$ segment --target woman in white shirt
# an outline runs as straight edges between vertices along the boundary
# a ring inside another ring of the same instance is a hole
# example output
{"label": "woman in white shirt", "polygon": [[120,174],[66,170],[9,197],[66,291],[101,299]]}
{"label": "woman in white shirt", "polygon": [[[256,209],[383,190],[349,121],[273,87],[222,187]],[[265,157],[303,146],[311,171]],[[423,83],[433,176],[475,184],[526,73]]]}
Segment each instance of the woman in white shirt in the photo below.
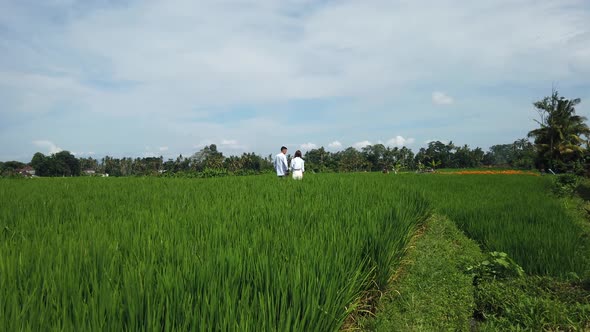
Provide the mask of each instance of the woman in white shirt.
{"label": "woman in white shirt", "polygon": [[303,178],[303,173],[305,172],[304,165],[304,161],[302,158],[302,154],[300,150],[296,150],[294,157],[291,161],[291,166],[290,166],[293,178],[293,179],[300,180]]}

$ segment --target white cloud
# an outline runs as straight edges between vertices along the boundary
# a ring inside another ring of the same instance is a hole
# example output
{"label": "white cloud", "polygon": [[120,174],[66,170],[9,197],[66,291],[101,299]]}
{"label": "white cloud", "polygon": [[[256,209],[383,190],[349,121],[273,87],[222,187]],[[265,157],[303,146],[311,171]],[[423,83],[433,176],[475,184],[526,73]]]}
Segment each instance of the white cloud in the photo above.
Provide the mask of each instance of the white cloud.
{"label": "white cloud", "polygon": [[[83,147],[102,140],[99,154],[138,151],[151,136],[189,153],[192,143],[208,138],[232,137],[258,151],[276,151],[275,142],[298,142],[297,134],[276,128],[281,124],[276,110],[257,110],[257,123],[245,121],[229,125],[215,115],[240,108],[313,99],[322,102],[341,98],[352,101],[337,115],[338,128],[305,136],[315,142],[338,136],[341,131],[354,125],[359,137],[385,137],[386,132],[372,132],[373,125],[359,119],[358,114],[364,111],[364,119],[373,119],[382,115],[366,104],[374,102],[385,108],[405,111],[392,112],[385,121],[397,120],[401,123],[418,123],[424,119],[435,121],[436,110],[423,110],[414,102],[400,102],[402,95],[412,101],[418,100],[439,87],[448,91],[461,91],[460,102],[442,92],[434,91],[432,102],[438,104],[482,105],[489,87],[527,87],[521,96],[507,96],[509,107],[497,107],[502,101],[492,100],[488,107],[500,111],[484,113],[483,107],[472,107],[473,116],[481,119],[481,125],[469,126],[461,119],[455,128],[440,128],[410,131],[421,141],[429,137],[457,137],[478,139],[482,142],[501,141],[505,133],[493,133],[506,117],[522,107],[514,102],[518,99],[530,104],[542,85],[549,87],[552,81],[565,82],[570,86],[584,86],[590,74],[590,13],[586,0],[507,0],[460,2],[453,0],[398,1],[380,0],[353,1],[267,0],[220,1],[210,0],[131,1],[122,6],[110,1],[90,1],[57,0],[40,8],[28,1],[0,1],[0,25],[6,28],[6,36],[0,39],[0,123],[5,125],[0,134],[0,141],[16,142],[17,147],[2,147],[0,155],[14,155],[28,149],[29,139],[19,143],[24,131],[35,137],[50,137],[61,142],[72,142],[79,136]],[[133,135],[138,141],[121,144],[98,136],[67,134],[56,138],[51,131],[69,114],[60,113],[69,107],[83,118],[91,116],[99,120],[81,124],[80,131],[107,132],[114,121],[130,128],[138,121],[145,125]],[[487,137],[463,131],[488,129]],[[514,131],[527,132],[529,124],[516,125]],[[312,119],[305,119],[301,128],[313,126]],[[155,134],[164,122],[167,129]]]}
{"label": "white cloud", "polygon": [[[89,6],[83,15],[73,15],[63,23],[63,34],[48,34],[44,42],[47,52],[40,52],[19,44],[19,49],[27,63],[35,63],[46,72],[57,72],[61,75],[12,73],[26,86],[35,82],[28,91],[38,97],[21,100],[36,103],[25,108],[47,108],[69,96],[96,111],[111,110],[115,113],[142,112],[154,113],[163,108],[186,112],[198,106],[241,103],[279,101],[292,99],[347,96],[360,98],[381,93],[417,80],[443,77],[460,71],[464,80],[485,82],[491,77],[501,77],[513,72],[546,73],[550,77],[572,76],[568,66],[588,68],[587,30],[590,13],[550,1],[523,0],[516,3],[506,0],[489,5],[474,3],[458,6],[455,1],[447,0],[400,6],[395,2],[381,0],[328,2],[324,5],[304,7],[300,1],[249,1],[237,11],[233,2],[205,1],[194,2],[177,0],[162,2],[134,2],[125,6],[107,6],[98,10]],[[85,82],[97,73],[120,84],[133,83],[126,93],[93,87]],[[49,50],[63,48],[79,55],[76,60],[58,58]],[[11,6],[7,6],[4,20],[26,31],[29,20],[18,21],[10,17]],[[438,103],[447,104],[453,99],[436,91]],[[430,22],[428,27],[416,26],[415,21]],[[70,7],[62,4],[57,10],[66,13]],[[561,66],[546,66],[547,63],[561,63]],[[285,15],[294,10],[302,15]],[[95,70],[87,70],[89,60]],[[465,67],[472,68],[468,73],[460,69]],[[581,1],[565,0],[572,5]],[[537,61],[528,61],[532,53]],[[510,77],[523,79],[516,73]]]}
{"label": "white cloud", "polygon": [[89,151],[91,152],[70,152],[74,155],[78,157],[83,157],[87,156],[90,157],[96,154],[94,153],[96,152]]}
{"label": "white cloud", "polygon": [[449,105],[454,103],[454,99],[451,97],[442,92],[436,91],[432,93],[432,101],[434,104],[441,105]]}
{"label": "white cloud", "polygon": [[224,139],[223,141],[222,139],[221,145],[238,145],[238,141],[233,139]]}
{"label": "white cloud", "polygon": [[369,145],[373,145],[372,144],[370,141],[366,140],[363,141],[357,142],[353,144],[353,147],[357,149],[361,149]]}
{"label": "white cloud", "polygon": [[[248,146],[243,144],[239,141],[235,139],[205,139],[196,144],[192,145],[192,149],[201,149],[212,144],[217,145],[218,150],[226,154],[238,154],[242,152],[246,152]],[[218,131],[223,130],[221,126]],[[193,131],[192,129],[188,131]]]}
{"label": "white cloud", "polygon": [[305,143],[300,146],[302,150],[309,150],[316,149],[317,147],[317,145],[313,143],[309,142],[310,143]]}
{"label": "white cloud", "polygon": [[334,141],[328,144],[328,147],[331,149],[340,149],[342,148],[342,144],[341,142],[336,140],[337,141]]}
{"label": "white cloud", "polygon": [[415,139],[413,138],[405,138],[399,135],[387,141],[386,145],[390,146],[394,146],[401,147],[409,145],[415,142]]}
{"label": "white cloud", "polygon": [[48,140],[36,140],[32,142],[37,147],[45,149],[46,153],[53,154],[63,151],[63,149],[59,147],[55,144],[52,142]]}
{"label": "white cloud", "polygon": [[209,139],[204,139],[206,140],[202,140],[197,144],[192,145],[192,148],[195,149],[200,149],[215,143],[214,141]]}
{"label": "white cloud", "polygon": [[169,149],[169,147],[167,146],[161,146],[160,148],[159,146],[159,151],[163,152],[164,151],[168,151]]}
{"label": "white cloud", "polygon": [[225,139],[221,140],[221,141],[221,145],[219,148],[224,150],[222,151],[226,153],[227,154],[238,154],[244,152],[249,148],[238,140],[236,139]]}

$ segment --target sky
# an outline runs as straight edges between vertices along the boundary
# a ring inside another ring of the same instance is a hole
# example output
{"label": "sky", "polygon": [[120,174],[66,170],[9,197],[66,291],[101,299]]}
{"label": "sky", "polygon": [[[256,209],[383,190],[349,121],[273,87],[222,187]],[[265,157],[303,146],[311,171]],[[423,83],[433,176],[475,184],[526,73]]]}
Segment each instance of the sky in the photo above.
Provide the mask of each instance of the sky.
{"label": "sky", "polygon": [[0,160],[29,161],[35,152],[48,154],[67,149],[80,157],[123,156],[137,157],[190,155],[210,143],[227,155],[255,152],[262,155],[278,153],[281,145],[304,151],[322,146],[331,151],[377,143],[418,149],[434,139],[483,148],[520,139],[536,126],[533,102],[551,93],[554,86],[565,97],[583,99],[576,112],[590,117],[590,1],[586,0],[272,0],[0,0]]}

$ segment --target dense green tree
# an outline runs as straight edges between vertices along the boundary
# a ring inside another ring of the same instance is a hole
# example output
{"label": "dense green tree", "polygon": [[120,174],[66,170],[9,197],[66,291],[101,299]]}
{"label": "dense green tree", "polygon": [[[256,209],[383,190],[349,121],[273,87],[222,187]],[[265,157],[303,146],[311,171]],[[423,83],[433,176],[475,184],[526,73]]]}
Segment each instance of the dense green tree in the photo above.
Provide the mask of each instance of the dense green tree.
{"label": "dense green tree", "polygon": [[410,170],[415,168],[415,156],[412,150],[404,146],[405,147],[399,148],[396,147],[392,149],[391,154],[394,160],[394,165],[393,167],[397,170]]}
{"label": "dense green tree", "polygon": [[18,170],[22,169],[27,165],[23,163],[18,161],[9,161],[1,163],[0,168],[0,175],[5,176],[11,176],[16,174]]}
{"label": "dense green tree", "polygon": [[515,141],[511,144],[500,144],[491,146],[489,151],[485,154],[482,163],[488,166],[496,166],[517,168],[524,169],[533,169],[536,156],[534,146],[526,137]]}
{"label": "dense green tree", "polygon": [[79,158],[81,170],[84,171],[88,170],[97,171],[98,169],[99,164],[98,160],[95,159],[91,157],[87,157],[89,158]]}
{"label": "dense green tree", "polygon": [[[369,145],[359,150],[352,147],[335,153],[327,152],[323,147],[308,151],[304,156],[307,170],[315,172],[348,172],[394,170],[410,170],[427,167],[468,168],[484,165],[493,166],[506,166],[518,168],[532,168],[536,157],[535,146],[526,139],[520,139],[510,144],[493,145],[486,154],[481,148],[471,149],[468,145],[456,146],[451,142],[447,144],[439,141],[430,142],[427,147],[421,148],[417,154],[407,147],[387,147],[382,144]],[[133,158],[125,157],[121,159],[107,156],[100,161],[92,158],[77,158],[65,150],[49,157],[37,152],[29,164],[42,176],[72,176],[79,175],[81,170],[91,169],[114,176],[134,176],[182,173],[192,173],[203,177],[233,174],[239,175],[256,174],[273,170],[272,154],[265,158],[252,153],[244,153],[240,156],[224,157],[215,144],[204,147],[189,158],[185,158],[181,155],[175,159],[164,160],[162,156],[158,157]],[[580,158],[568,160],[580,167],[590,164],[590,153],[584,153]],[[18,162],[4,162],[0,168],[0,173],[4,170],[16,170],[25,165]],[[577,126],[585,133],[584,126]],[[581,150],[587,151],[587,147]]]}
{"label": "dense green tree", "polygon": [[512,144],[500,144],[491,146],[489,151],[486,155],[486,160],[485,165],[505,166],[509,165],[512,161],[513,157],[513,148]]}
{"label": "dense green tree", "polygon": [[370,163],[366,160],[361,152],[352,147],[350,147],[345,150],[338,153],[338,157],[339,161],[338,166],[338,171],[345,172],[351,172],[366,171],[370,170]]}
{"label": "dense green tree", "polygon": [[217,150],[217,146],[215,144],[211,144],[211,145],[203,147],[201,150],[194,154],[190,157],[191,163],[191,169],[198,171],[202,171],[207,168],[214,169],[219,169],[223,168],[224,157],[222,153]]}
{"label": "dense green tree", "polygon": [[68,151],[62,151],[50,156],[46,156],[39,152],[35,153],[30,163],[38,176],[77,176],[81,174],[81,168],[80,161],[72,154]]}
{"label": "dense green tree", "polygon": [[479,147],[472,150],[466,145],[460,147],[456,147],[452,156],[451,160],[450,167],[461,168],[470,168],[477,167],[481,166],[484,155],[483,150]]}
{"label": "dense green tree", "polygon": [[307,151],[304,157],[306,161],[306,168],[308,171],[321,172],[325,172],[329,170],[332,166],[332,157],[330,152],[326,151],[324,147],[320,147],[319,149],[314,149]]}
{"label": "dense green tree", "polygon": [[586,118],[576,114],[575,107],[582,101],[578,98],[574,99],[567,99],[559,95],[558,91],[554,90],[552,94],[533,104],[539,115],[540,119],[536,121],[540,127],[529,132],[527,136],[534,138],[534,142],[537,153],[537,166],[541,168],[550,168],[557,171],[563,172],[573,170],[578,163],[584,156],[585,148],[581,145],[585,142],[584,137],[590,136],[590,130],[585,122]]}
{"label": "dense green tree", "polygon": [[253,172],[257,173],[265,170],[269,170],[273,168],[272,164],[267,162],[265,159],[259,156],[252,152],[253,153],[243,153],[240,159],[240,163],[243,171],[249,172]]}
{"label": "dense green tree", "polygon": [[528,139],[524,138],[516,141],[512,144],[512,156],[509,162],[512,167],[517,168],[526,169],[530,169],[534,168],[535,164],[535,159],[536,155],[534,146]]}
{"label": "dense green tree", "polygon": [[230,156],[224,160],[224,167],[231,173],[237,173],[243,170],[244,167],[242,163],[243,159],[238,156]]}
{"label": "dense green tree", "polygon": [[5,161],[3,166],[5,169],[16,170],[20,169],[26,166],[26,164],[19,161],[7,161],[6,163]]}
{"label": "dense green tree", "polygon": [[190,162],[191,162],[189,158],[184,158],[181,153],[175,161],[175,172],[180,171],[188,171],[190,168]]}
{"label": "dense green tree", "polygon": [[451,142],[447,144],[439,141],[433,141],[429,142],[427,148],[421,148],[419,152],[415,156],[416,162],[419,162],[424,165],[429,165],[440,164],[440,167],[446,168],[447,167],[452,167],[452,155],[455,148],[454,144]]}
{"label": "dense green tree", "polygon": [[148,157],[144,158],[141,162],[145,165],[144,170],[144,174],[156,174],[162,169],[163,165],[163,157],[161,156],[159,157]]}
{"label": "dense green tree", "polygon": [[390,155],[390,150],[382,144],[377,144],[373,145],[369,145],[362,148],[361,151],[364,158],[367,162],[371,171],[380,171],[386,168],[391,168],[394,161],[390,158],[388,158]]}
{"label": "dense green tree", "polygon": [[79,176],[81,172],[80,162],[75,156],[68,151],[61,151],[52,155],[50,165],[50,171],[51,175],[58,176]]}
{"label": "dense green tree", "polygon": [[38,153],[35,153],[30,163],[31,167],[35,170],[35,174],[38,176],[49,176],[49,165],[50,163],[49,158],[42,153],[40,152],[36,152]]}
{"label": "dense green tree", "polygon": [[175,170],[176,164],[174,160],[170,158],[165,162],[163,163],[162,168],[164,172],[174,172]]}
{"label": "dense green tree", "polygon": [[105,156],[102,160],[103,167],[104,173],[105,173],[111,176],[120,176],[122,175],[121,168],[121,163],[119,159],[113,157],[107,156]]}

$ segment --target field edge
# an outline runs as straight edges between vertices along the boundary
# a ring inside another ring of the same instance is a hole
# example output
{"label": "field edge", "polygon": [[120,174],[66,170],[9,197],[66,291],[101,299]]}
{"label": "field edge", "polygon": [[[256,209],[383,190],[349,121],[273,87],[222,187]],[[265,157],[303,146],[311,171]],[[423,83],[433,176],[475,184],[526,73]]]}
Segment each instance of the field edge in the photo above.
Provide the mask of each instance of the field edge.
{"label": "field edge", "polygon": [[406,255],[396,274],[392,278],[387,291],[378,305],[375,317],[359,321],[358,330],[365,331],[392,331],[469,330],[474,328],[473,312],[476,306],[472,276],[464,273],[466,267],[481,261],[484,256],[476,242],[466,237],[450,219],[434,214],[412,240],[407,249]]}

